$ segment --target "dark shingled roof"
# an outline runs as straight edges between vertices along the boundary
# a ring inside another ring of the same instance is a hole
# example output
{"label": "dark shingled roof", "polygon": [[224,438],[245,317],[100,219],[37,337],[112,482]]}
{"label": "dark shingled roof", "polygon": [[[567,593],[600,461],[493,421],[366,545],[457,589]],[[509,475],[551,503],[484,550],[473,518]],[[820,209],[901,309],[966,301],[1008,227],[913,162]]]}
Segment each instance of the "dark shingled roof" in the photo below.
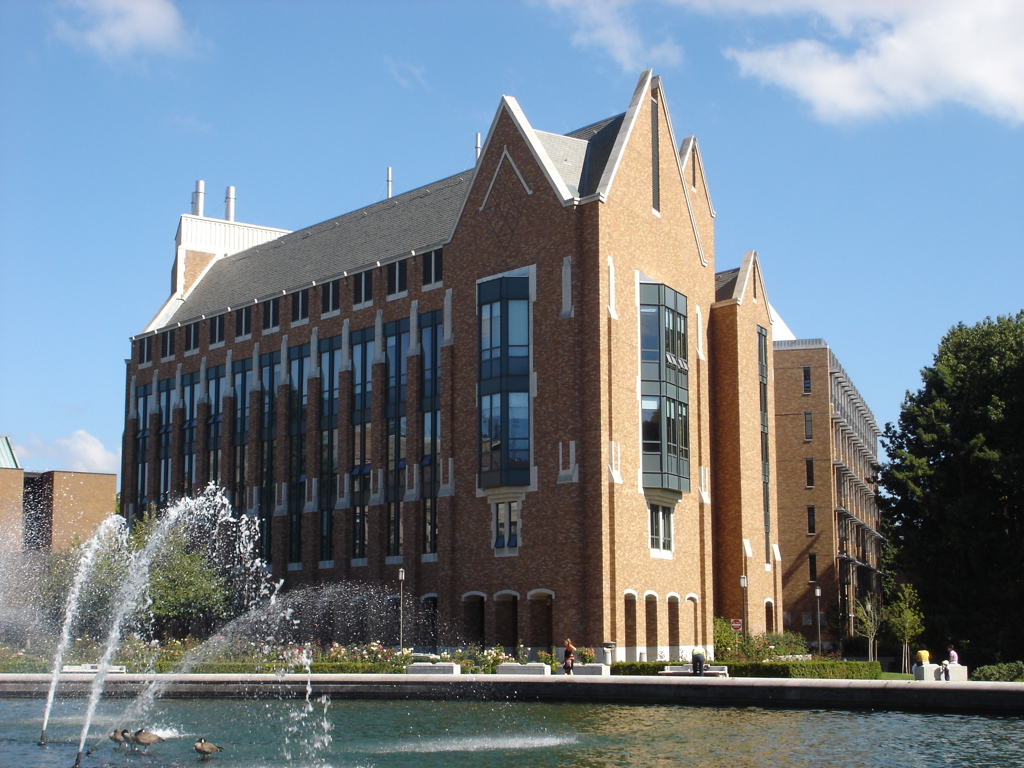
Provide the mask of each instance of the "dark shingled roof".
{"label": "dark shingled roof", "polygon": [[[365,269],[379,261],[383,263],[405,255],[443,245],[451,236],[473,175],[467,171],[281,237],[217,261],[163,326],[194,320],[200,316],[216,314],[276,294]],[[562,135],[536,132],[571,193],[583,198],[596,192],[625,115],[621,114]]]}
{"label": "dark shingled roof", "polygon": [[450,236],[473,174],[468,171],[281,237],[275,240],[224,258],[215,263],[169,320],[168,325],[223,311],[226,307],[236,307],[279,292],[339,276],[345,271],[352,273],[373,264],[444,244]]}
{"label": "dark shingled roof", "polygon": [[736,283],[740,269],[734,269],[716,273],[715,278],[715,297],[716,301],[722,301],[733,297],[735,291]]}
{"label": "dark shingled roof", "polygon": [[616,139],[625,117],[625,113],[614,117],[606,119],[566,134],[572,138],[583,139],[588,141],[586,159],[580,177],[579,191],[581,198],[596,193]]}

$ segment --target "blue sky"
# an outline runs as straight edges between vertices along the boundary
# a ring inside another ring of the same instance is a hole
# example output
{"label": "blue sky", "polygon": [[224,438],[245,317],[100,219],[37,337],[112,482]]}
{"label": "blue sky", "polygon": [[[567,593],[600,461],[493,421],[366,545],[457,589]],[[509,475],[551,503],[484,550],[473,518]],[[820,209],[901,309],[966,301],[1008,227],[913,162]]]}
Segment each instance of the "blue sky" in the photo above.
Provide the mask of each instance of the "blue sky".
{"label": "blue sky", "polygon": [[238,221],[299,229],[384,198],[389,165],[397,194],[472,166],[476,132],[486,133],[502,94],[515,95],[535,128],[562,133],[625,110],[640,72],[649,67],[662,77],[677,136],[699,137],[716,215],[716,270],[737,267],[744,251],[755,248],[762,259],[770,300],[798,338],[826,338],[882,424],[896,419],[905,390],[915,389],[942,336],[951,327],[1024,308],[1024,4],[1010,0],[555,0],[528,2],[355,2],[204,0],[0,0],[0,435],[10,435],[24,468],[118,472],[129,337],[143,329],[168,295],[178,216],[188,211],[196,179],[206,180],[208,216],[222,216],[224,188],[236,186]]}

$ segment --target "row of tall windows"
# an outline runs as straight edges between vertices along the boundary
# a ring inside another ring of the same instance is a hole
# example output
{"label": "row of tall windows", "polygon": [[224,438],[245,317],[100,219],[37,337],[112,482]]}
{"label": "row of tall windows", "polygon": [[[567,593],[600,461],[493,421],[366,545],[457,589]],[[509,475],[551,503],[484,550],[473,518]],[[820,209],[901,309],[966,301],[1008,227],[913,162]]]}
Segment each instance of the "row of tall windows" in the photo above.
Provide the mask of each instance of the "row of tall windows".
{"label": "row of tall windows", "polygon": [[[224,365],[207,368],[206,383],[211,401],[205,446],[211,478],[224,482],[236,508],[255,501],[259,511],[261,551],[269,562],[272,553],[271,520],[276,505],[274,472],[279,440],[285,440],[288,529],[288,562],[302,561],[302,516],[306,495],[308,380],[312,351],[309,344],[288,347],[286,365],[283,369],[280,350],[260,355],[255,370],[252,359],[233,361],[229,378]],[[386,508],[386,555],[402,556],[405,542],[403,512],[407,483],[407,411],[409,322],[406,318],[383,326],[383,339],[376,340],[374,327],[356,331],[349,336],[352,372],[350,412],[352,465],[349,469],[353,497],[352,558],[366,558],[367,517],[372,475],[372,371],[380,345],[385,366],[384,416],[386,462],[383,488]],[[439,310],[420,316],[420,338],[422,353],[420,399],[423,439],[420,465],[423,536],[422,551],[428,554],[437,552],[437,497],[441,481],[440,373],[443,312]],[[321,380],[319,412],[319,493],[316,501],[320,516],[319,556],[322,562],[334,559],[334,506],[340,490],[339,379],[343,362],[343,339],[339,336],[319,341],[317,351]],[[197,409],[200,373],[182,376],[183,437],[180,452],[186,486],[195,484]],[[161,501],[166,502],[171,486],[171,426],[175,379],[158,381],[160,414],[158,461]],[[151,385],[139,385],[135,393],[140,428],[136,434],[136,468],[139,509],[147,506],[148,411]],[[222,402],[229,385],[234,404],[234,430],[229,439],[234,451],[234,476],[221,479]],[[250,393],[258,386],[258,452],[255,478],[246,478],[250,417]],[[284,380],[290,385],[286,424],[282,433],[277,422],[277,392]],[[255,499],[245,499],[246,488],[253,488]]]}
{"label": "row of tall windows", "polygon": [[765,563],[769,564],[771,559],[770,478],[770,456],[768,410],[768,336],[766,328],[757,326],[758,354],[758,374],[760,413],[763,507],[764,539],[764,547]]}

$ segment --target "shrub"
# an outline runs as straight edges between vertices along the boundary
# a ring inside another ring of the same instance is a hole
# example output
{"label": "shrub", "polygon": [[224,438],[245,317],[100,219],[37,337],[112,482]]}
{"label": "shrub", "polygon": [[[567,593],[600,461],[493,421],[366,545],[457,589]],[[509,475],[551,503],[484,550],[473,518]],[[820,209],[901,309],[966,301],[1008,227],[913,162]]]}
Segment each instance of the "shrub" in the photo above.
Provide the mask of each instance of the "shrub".
{"label": "shrub", "polygon": [[877,662],[815,661],[800,661],[798,662],[730,662],[728,666],[730,677],[761,678],[816,679],[879,679],[881,675],[881,665]]}
{"label": "shrub", "polygon": [[656,675],[664,670],[667,662],[661,661],[653,662],[616,662],[611,665],[611,675],[638,676]]}
{"label": "shrub", "polygon": [[1024,682],[1024,662],[1016,661],[979,667],[970,673],[971,680],[989,682]]}
{"label": "shrub", "polygon": [[537,651],[536,656],[537,654],[538,661],[548,664],[553,674],[557,674],[559,665],[558,661],[553,648],[552,647],[552,652]]}

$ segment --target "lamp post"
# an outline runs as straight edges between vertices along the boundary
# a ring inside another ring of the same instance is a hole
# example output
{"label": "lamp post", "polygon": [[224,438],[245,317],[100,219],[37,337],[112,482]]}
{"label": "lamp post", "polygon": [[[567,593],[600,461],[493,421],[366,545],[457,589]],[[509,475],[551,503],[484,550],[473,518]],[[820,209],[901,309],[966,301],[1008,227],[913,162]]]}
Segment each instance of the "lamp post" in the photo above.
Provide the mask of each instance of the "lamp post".
{"label": "lamp post", "polygon": [[404,587],[405,573],[404,568],[400,568],[398,572],[398,576],[400,587],[399,612],[399,651],[402,651],[404,640]]}
{"label": "lamp post", "polygon": [[747,593],[747,578],[746,574],[741,574],[740,579],[740,585],[742,590],[743,608],[743,618],[744,622],[743,629],[745,637],[749,635],[748,622]]}
{"label": "lamp post", "polygon": [[820,586],[815,586],[816,608],[817,645],[818,655],[821,656],[821,637],[820,604],[821,590]]}

